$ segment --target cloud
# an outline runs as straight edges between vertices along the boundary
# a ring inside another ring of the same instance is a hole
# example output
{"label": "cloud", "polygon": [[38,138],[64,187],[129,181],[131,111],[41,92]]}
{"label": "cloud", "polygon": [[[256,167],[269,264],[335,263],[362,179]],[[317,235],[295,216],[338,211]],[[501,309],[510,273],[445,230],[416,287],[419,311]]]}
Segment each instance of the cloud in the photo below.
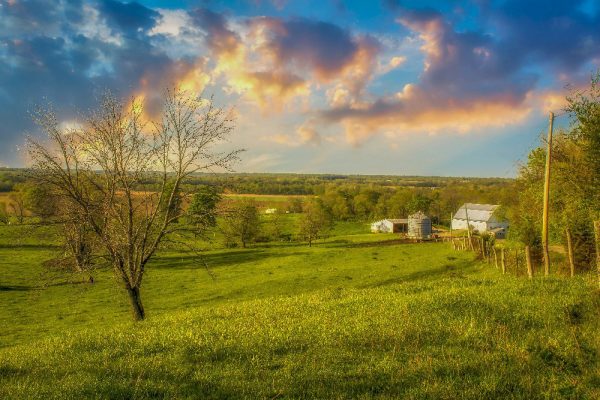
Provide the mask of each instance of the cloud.
{"label": "cloud", "polygon": [[356,93],[360,92],[372,76],[376,66],[377,56],[381,49],[380,43],[374,38],[367,36],[353,36],[350,32],[331,23],[298,18],[285,20],[264,17],[253,19],[250,23],[252,34],[259,44],[258,49],[263,57],[270,59],[276,68],[301,69],[310,73],[315,80],[324,83],[328,83],[339,80],[348,85],[351,92]]}
{"label": "cloud", "polygon": [[[42,13],[32,8],[34,3],[18,2],[20,12],[6,11],[6,6],[0,7],[0,21],[5,21],[4,12],[9,14],[8,23],[28,28],[15,31],[2,32],[0,43],[0,86],[9,96],[0,96],[0,118],[3,122],[0,132],[4,150],[0,156],[15,161],[14,148],[22,142],[24,131],[34,132],[34,128],[27,113],[36,105],[50,100],[55,106],[62,120],[73,120],[79,111],[84,111],[94,106],[99,95],[108,89],[124,97],[172,82],[169,76],[185,79],[193,68],[197,70],[198,65],[195,61],[173,60],[149,41],[143,31],[134,34],[133,30],[150,28],[154,13],[140,6],[124,8],[127,18],[110,16],[110,10],[100,10],[89,6],[72,9],[72,2],[43,3],[46,10]],[[82,19],[72,13],[82,16],[95,17],[91,21],[97,24],[95,29],[91,27],[83,28]],[[103,29],[117,30],[113,34],[105,35]],[[29,15],[28,22],[16,21]],[[110,20],[110,28],[102,22]],[[109,7],[121,7],[110,3]],[[33,24],[37,29],[28,29]]]}
{"label": "cloud", "polygon": [[[537,113],[561,107],[562,94],[556,88],[570,82],[580,86],[593,66],[600,67],[600,14],[586,6],[587,0],[558,1],[549,6],[538,1],[450,2],[439,6],[443,11],[407,8],[407,2],[388,1],[393,7],[366,21],[349,2],[344,13],[319,14],[324,20],[305,17],[281,17],[291,12],[278,12],[268,3],[263,9],[272,16],[253,16],[244,6],[186,9],[154,9],[135,2],[108,0],[80,1],[0,0],[0,137],[3,147],[0,157],[12,157],[12,150],[32,127],[27,111],[46,97],[54,103],[64,121],[73,121],[77,111],[93,107],[99,94],[108,88],[123,97],[143,100],[148,118],[160,111],[162,89],[178,86],[194,92],[215,91],[220,101],[236,102],[245,119],[254,121],[247,140],[260,139],[295,147],[326,144],[343,129],[347,142],[357,145],[380,133],[386,138],[410,134],[452,133],[459,134],[519,124]],[[279,123],[266,123],[265,115]],[[373,21],[382,25],[373,31]],[[311,9],[303,15],[316,15]],[[256,107],[264,113],[257,116]]]}
{"label": "cloud", "polygon": [[378,74],[385,74],[390,72],[398,68],[404,64],[407,60],[408,59],[404,56],[392,56],[386,63],[380,64],[379,68],[378,69]]}
{"label": "cloud", "polygon": [[115,32],[131,34],[138,34],[140,31],[145,32],[152,29],[156,23],[159,16],[159,13],[136,2],[123,3],[119,1],[111,0],[100,0],[98,3],[98,9]]}
{"label": "cloud", "polygon": [[304,144],[321,145],[321,136],[317,130],[313,122],[309,121],[303,124],[297,128],[296,132],[299,137],[301,142]]}
{"label": "cloud", "polygon": [[450,131],[462,133],[485,127],[495,127],[523,121],[531,110],[524,102],[528,94],[535,86],[536,76],[523,72],[510,62],[508,56],[491,36],[480,32],[458,32],[435,10],[405,10],[397,21],[418,36],[422,44],[421,50],[425,57],[423,72],[415,84],[406,84],[401,91],[370,101],[355,102],[351,105],[333,101],[334,108],[321,112],[322,120],[329,122],[342,122],[347,140],[356,146],[374,134],[391,131],[397,134]]}
{"label": "cloud", "polygon": [[600,12],[590,12],[587,6],[598,2],[583,0],[561,0],[553,1],[551,6],[546,2],[540,0],[530,1],[509,0],[496,4],[484,4],[482,12],[486,23],[495,25],[503,39],[503,46],[516,62],[542,62],[551,63],[556,69],[572,71],[580,67],[600,53]]}
{"label": "cloud", "polygon": [[296,128],[294,135],[291,135],[279,133],[272,135],[263,136],[263,140],[273,143],[293,147],[305,145],[319,146],[322,142],[322,138],[315,125],[315,121],[311,120],[310,119]]}

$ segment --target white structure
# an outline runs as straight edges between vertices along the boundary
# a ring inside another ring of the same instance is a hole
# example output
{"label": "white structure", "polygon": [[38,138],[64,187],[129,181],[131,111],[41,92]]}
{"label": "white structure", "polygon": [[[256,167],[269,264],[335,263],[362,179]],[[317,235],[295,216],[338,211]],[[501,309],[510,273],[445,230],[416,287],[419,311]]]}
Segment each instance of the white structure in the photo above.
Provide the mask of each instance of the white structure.
{"label": "white structure", "polygon": [[497,237],[500,237],[504,234],[509,225],[507,221],[499,221],[494,215],[495,211],[500,205],[481,204],[465,203],[454,215],[452,221],[452,230],[467,230],[467,219],[469,224],[474,229],[480,232],[494,231],[503,233]]}
{"label": "white structure", "polygon": [[390,233],[407,232],[408,226],[408,219],[386,219],[378,221],[371,223],[371,231],[374,232]]}
{"label": "white structure", "polygon": [[277,211],[277,209],[275,208],[269,208],[265,210],[265,214],[275,214]]}

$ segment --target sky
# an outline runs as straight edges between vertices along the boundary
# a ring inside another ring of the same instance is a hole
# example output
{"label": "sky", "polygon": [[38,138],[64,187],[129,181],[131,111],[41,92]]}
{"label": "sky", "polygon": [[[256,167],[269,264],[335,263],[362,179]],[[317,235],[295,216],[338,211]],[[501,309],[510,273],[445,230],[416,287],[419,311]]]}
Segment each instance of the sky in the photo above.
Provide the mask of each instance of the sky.
{"label": "sky", "polygon": [[[37,105],[52,103],[64,127],[77,123],[82,113],[96,106],[99,96],[109,90],[123,98],[142,102],[150,114],[157,110],[163,90],[174,87],[207,96],[213,94],[216,105],[235,109],[236,128],[227,146],[247,149],[235,170],[241,172],[273,172],[513,177],[529,149],[539,144],[539,135],[547,129],[550,110],[560,114],[568,91],[584,87],[592,74],[600,68],[600,0],[409,1],[399,0],[219,0],[185,1],[148,0],[133,2],[110,0],[86,1],[0,0],[0,166],[27,166],[23,145],[26,135],[39,135],[28,113]],[[556,127],[568,127],[568,118],[557,118]]]}

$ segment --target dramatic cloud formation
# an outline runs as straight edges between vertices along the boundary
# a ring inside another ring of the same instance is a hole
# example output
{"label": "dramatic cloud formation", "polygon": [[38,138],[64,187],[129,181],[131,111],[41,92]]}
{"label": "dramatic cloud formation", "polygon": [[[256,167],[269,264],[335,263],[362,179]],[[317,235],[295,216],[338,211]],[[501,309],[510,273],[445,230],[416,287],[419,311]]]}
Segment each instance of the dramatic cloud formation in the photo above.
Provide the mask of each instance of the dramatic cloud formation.
{"label": "dramatic cloud formation", "polygon": [[[362,162],[357,147],[368,142],[390,151],[401,151],[397,140],[434,134],[452,137],[481,134],[491,129],[509,137],[548,111],[562,107],[565,84],[583,85],[590,73],[600,66],[600,3],[596,0],[580,0],[547,2],[428,1],[429,8],[421,8],[422,2],[384,0],[380,3],[321,1],[290,2],[284,1],[204,2],[205,8],[178,8],[172,1],[132,2],[113,0],[74,1],[0,0],[0,141],[0,164],[19,164],[16,147],[23,142],[24,133],[33,130],[27,111],[45,99],[54,103],[65,123],[75,123],[77,112],[93,106],[99,94],[108,89],[144,105],[144,113],[149,119],[160,111],[162,90],[176,86],[197,93],[214,93],[221,104],[235,105],[240,118],[242,141],[257,148],[246,168],[269,169],[287,162],[303,170],[307,154],[315,154],[321,166],[325,154],[332,154],[332,160],[355,156],[357,167]],[[277,149],[288,152],[286,156],[275,156]]]}

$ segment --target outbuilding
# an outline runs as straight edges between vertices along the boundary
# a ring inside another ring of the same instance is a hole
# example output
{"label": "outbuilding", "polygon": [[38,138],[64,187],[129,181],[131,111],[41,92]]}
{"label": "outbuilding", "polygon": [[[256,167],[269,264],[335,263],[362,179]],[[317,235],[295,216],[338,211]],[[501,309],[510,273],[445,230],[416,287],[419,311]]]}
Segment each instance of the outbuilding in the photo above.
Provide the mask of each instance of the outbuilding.
{"label": "outbuilding", "polygon": [[408,219],[384,219],[379,221],[373,222],[371,225],[371,232],[392,233],[406,233],[408,230]]}
{"label": "outbuilding", "polygon": [[415,239],[427,239],[431,237],[432,233],[432,222],[430,218],[422,212],[418,211],[408,217],[408,236]]}
{"label": "outbuilding", "polygon": [[500,205],[465,203],[454,215],[452,221],[452,230],[466,230],[469,225],[475,230],[479,232],[486,232],[491,231],[499,238],[504,236],[509,225],[507,221],[500,220],[495,214]]}

